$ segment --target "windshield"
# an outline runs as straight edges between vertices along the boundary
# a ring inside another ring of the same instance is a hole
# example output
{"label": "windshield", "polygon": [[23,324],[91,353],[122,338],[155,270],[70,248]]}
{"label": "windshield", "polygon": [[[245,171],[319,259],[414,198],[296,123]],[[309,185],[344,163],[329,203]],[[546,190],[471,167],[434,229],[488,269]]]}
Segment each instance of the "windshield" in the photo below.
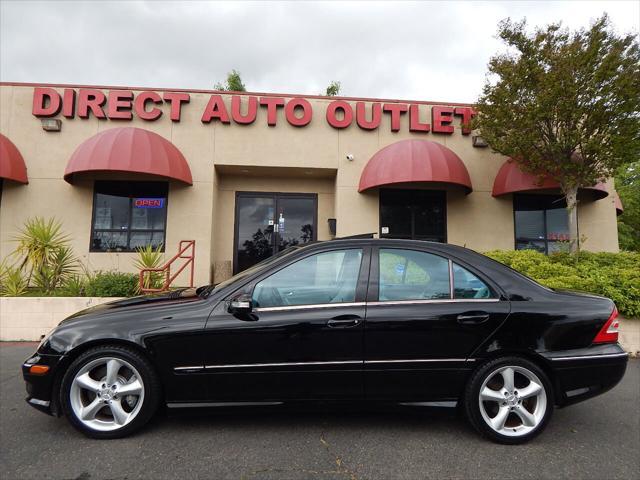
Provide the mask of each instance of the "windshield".
{"label": "windshield", "polygon": [[214,290],[226,287],[228,285],[248,276],[253,274],[285,256],[302,247],[302,245],[295,245],[287,248],[270,257],[267,258],[247,269],[241,272],[240,272],[226,280],[215,285],[212,285],[201,287],[197,290],[197,294],[201,296],[207,296]]}

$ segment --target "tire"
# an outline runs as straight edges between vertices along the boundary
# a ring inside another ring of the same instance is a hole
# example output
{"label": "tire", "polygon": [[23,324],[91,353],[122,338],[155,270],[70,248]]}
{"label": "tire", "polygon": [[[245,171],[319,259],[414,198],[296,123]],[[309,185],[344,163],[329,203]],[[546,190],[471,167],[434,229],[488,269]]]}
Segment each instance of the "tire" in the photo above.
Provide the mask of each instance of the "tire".
{"label": "tire", "polygon": [[521,357],[512,356],[495,359],[484,364],[472,375],[466,387],[463,401],[466,416],[475,429],[484,436],[495,442],[505,444],[521,444],[531,440],[542,432],[552,416],[554,405],[554,394],[552,385],[546,374],[534,363]]}
{"label": "tire", "polygon": [[89,437],[101,439],[120,438],[129,435],[147,424],[157,410],[161,396],[160,382],[153,366],[143,355],[132,349],[117,345],[106,345],[93,348],[85,352],[72,362],[63,377],[60,390],[60,404],[63,412],[73,427]]}

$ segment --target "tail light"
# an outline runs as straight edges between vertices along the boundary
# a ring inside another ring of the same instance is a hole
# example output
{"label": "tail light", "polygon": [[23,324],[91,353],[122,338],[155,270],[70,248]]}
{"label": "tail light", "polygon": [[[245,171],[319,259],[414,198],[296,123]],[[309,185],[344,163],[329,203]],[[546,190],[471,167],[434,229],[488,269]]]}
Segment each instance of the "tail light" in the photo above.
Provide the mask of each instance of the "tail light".
{"label": "tail light", "polygon": [[593,341],[593,343],[615,343],[618,341],[619,327],[618,312],[615,306],[610,316],[606,322],[596,336]]}

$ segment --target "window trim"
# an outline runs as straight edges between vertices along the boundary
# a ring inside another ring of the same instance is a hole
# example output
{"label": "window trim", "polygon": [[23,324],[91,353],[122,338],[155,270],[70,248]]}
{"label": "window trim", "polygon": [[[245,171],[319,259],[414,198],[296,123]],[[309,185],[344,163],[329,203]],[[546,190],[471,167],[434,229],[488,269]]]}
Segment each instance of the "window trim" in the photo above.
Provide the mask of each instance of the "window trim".
{"label": "window trim", "polygon": [[167,221],[168,215],[169,192],[170,188],[169,182],[151,181],[145,181],[141,182],[135,181],[105,180],[95,180],[93,184],[92,211],[90,227],[89,246],[89,253],[136,253],[136,249],[129,248],[121,250],[103,250],[93,248],[93,241],[95,232],[123,233],[122,229],[94,229],[97,195],[97,183],[102,182],[108,184],[154,183],[164,185],[166,185],[166,194],[164,197],[165,202],[164,215],[164,229],[131,229],[132,216],[131,214],[132,208],[132,200],[134,197],[129,196],[129,210],[128,227],[126,231],[127,235],[127,245],[130,246],[131,233],[152,233],[163,232],[162,247],[160,251],[164,253],[166,248],[166,241],[168,225]]}

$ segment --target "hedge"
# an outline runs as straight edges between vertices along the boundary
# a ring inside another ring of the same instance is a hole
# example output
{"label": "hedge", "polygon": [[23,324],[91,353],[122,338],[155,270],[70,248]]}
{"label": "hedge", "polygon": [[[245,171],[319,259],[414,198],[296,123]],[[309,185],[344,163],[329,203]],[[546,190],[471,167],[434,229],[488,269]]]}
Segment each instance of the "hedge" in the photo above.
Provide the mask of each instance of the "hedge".
{"label": "hedge", "polygon": [[609,297],[615,302],[620,313],[627,317],[640,317],[640,252],[602,253],[581,252],[577,254],[555,253],[548,256],[532,250],[522,250],[518,251],[491,251],[484,254],[524,274],[549,288],[575,290]]}

